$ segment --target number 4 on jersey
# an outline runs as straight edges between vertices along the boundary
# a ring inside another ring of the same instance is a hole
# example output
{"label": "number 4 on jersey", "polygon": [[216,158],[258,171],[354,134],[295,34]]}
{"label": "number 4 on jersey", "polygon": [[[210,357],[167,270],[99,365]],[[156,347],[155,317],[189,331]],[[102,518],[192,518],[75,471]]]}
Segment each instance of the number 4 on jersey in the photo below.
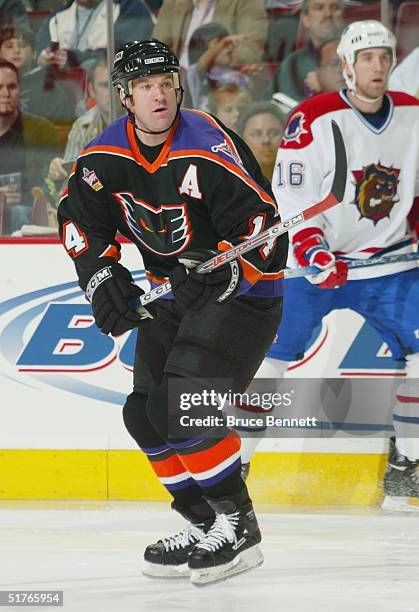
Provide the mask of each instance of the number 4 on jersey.
{"label": "number 4 on jersey", "polygon": [[76,257],[86,250],[88,248],[88,244],[86,236],[77,226],[74,222],[68,220],[63,226],[63,243],[67,251],[72,257]]}

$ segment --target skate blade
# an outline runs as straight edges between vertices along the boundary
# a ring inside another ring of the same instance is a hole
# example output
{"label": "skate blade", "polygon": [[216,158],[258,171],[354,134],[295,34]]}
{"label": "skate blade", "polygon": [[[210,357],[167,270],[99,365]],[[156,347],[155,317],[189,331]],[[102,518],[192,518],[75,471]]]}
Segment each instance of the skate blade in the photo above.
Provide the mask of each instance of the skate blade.
{"label": "skate blade", "polygon": [[159,565],[145,561],[141,569],[143,575],[148,578],[157,579],[186,579],[190,577],[191,571],[187,563],[176,566]]}
{"label": "skate blade", "polygon": [[386,511],[390,511],[419,512],[419,498],[404,497],[398,496],[394,496],[386,495],[382,504],[381,508]]}
{"label": "skate blade", "polygon": [[263,554],[257,545],[244,551],[229,563],[221,566],[200,569],[191,571],[191,583],[197,586],[204,586],[223,581],[230,577],[250,570],[262,564],[264,560]]}

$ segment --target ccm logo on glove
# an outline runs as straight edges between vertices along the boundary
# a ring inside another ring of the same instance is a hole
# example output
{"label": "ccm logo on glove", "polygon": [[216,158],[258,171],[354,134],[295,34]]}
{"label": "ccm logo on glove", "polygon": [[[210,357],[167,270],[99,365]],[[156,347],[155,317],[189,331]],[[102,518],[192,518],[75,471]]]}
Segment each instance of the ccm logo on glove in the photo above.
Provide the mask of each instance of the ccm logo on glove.
{"label": "ccm logo on glove", "polygon": [[92,302],[93,295],[97,287],[103,282],[107,280],[112,276],[112,272],[110,267],[105,267],[93,275],[89,281],[88,285],[87,285],[85,294],[88,301]]}
{"label": "ccm logo on glove", "polygon": [[[117,336],[142,324],[145,319],[152,319],[156,308],[151,305],[147,308],[141,307],[135,311],[132,305],[132,301],[144,294],[143,290],[135,284],[129,271],[111,258],[107,258],[111,263],[97,270],[90,268],[83,270],[80,274],[80,286],[85,289],[86,297],[92,304],[92,309],[96,324],[104,334],[109,334]],[[108,262],[99,262],[103,264]]]}

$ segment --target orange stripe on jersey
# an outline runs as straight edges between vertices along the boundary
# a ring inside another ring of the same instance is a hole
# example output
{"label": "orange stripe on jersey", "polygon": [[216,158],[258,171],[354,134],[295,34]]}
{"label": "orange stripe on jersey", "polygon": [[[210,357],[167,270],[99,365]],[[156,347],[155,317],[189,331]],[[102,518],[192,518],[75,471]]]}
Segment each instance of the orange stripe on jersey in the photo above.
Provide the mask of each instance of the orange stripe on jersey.
{"label": "orange stripe on jersey", "polygon": [[[246,280],[252,285],[262,278],[263,272],[247,261],[241,256],[237,257],[240,262],[242,267],[244,278]],[[222,241],[218,243],[218,249],[224,252],[229,250],[233,245],[226,241]]]}
{"label": "orange stripe on jersey", "polygon": [[146,278],[151,282],[153,282],[157,284],[165,284],[167,281],[167,279],[164,279],[156,277],[149,272],[146,271]]}
{"label": "orange stripe on jersey", "polygon": [[101,145],[97,146],[90,147],[82,152],[79,157],[80,158],[93,153],[107,153],[111,154],[122,155],[130,158],[134,160],[135,159],[131,150],[118,147],[105,145]]}
{"label": "orange stripe on jersey", "polygon": [[177,475],[185,473],[185,468],[175,453],[172,456],[166,459],[159,461],[150,461],[150,464],[157,476],[160,478],[177,476]]}
{"label": "orange stripe on jersey", "polygon": [[225,438],[217,442],[210,448],[200,451],[179,455],[179,458],[183,465],[192,475],[198,473],[207,471],[216,467],[238,452],[240,449],[241,443],[240,438],[236,432],[231,430]]}
{"label": "orange stripe on jersey", "polygon": [[180,157],[203,157],[215,162],[221,164],[255,190],[263,201],[273,206],[276,212],[278,211],[276,202],[265,192],[261,188],[251,177],[246,175],[244,171],[240,169],[241,168],[225,160],[213,153],[204,150],[196,149],[182,151],[182,150],[170,153],[168,157],[169,161]]}
{"label": "orange stripe on jersey", "polygon": [[62,193],[60,198],[60,202],[68,196],[68,188],[65,188]]}
{"label": "orange stripe on jersey", "polygon": [[151,163],[142,155],[135,135],[135,130],[131,121],[127,121],[127,134],[134,158],[137,162],[143,166],[145,170],[152,174],[156,172],[167,158],[174,137],[175,131],[179,122],[179,116],[174,123],[171,129],[163,147],[159,155],[155,161]]}
{"label": "orange stripe on jersey", "polygon": [[114,245],[109,245],[105,251],[99,256],[102,257],[111,257],[115,259],[115,261],[119,261],[121,257],[121,255],[119,249]]}
{"label": "orange stripe on jersey", "polygon": [[207,119],[209,123],[210,123],[215,127],[223,132],[225,138],[229,145],[239,157],[238,152],[236,147],[234,143],[230,137],[215,120],[212,116],[202,111],[195,109],[185,109],[191,112],[199,115],[202,116]]}
{"label": "orange stripe on jersey", "polygon": [[259,280],[263,277],[263,273],[240,256],[238,258],[242,266],[244,278],[246,280],[252,285],[253,285]]}
{"label": "orange stripe on jersey", "polygon": [[265,272],[263,274],[263,280],[275,280],[284,278],[285,274],[284,270],[281,270],[281,271],[273,273],[269,273]]}

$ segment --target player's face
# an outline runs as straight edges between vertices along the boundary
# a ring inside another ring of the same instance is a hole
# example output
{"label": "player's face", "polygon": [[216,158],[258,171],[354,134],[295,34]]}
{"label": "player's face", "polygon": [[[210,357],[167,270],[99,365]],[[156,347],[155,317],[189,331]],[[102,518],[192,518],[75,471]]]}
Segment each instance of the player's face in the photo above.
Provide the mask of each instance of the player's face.
{"label": "player's face", "polygon": [[343,23],[343,2],[336,0],[309,0],[307,13],[302,15],[302,20],[309,33],[311,38],[316,45],[329,37],[333,33],[338,32]]}
{"label": "player's face", "polygon": [[277,151],[282,135],[282,126],[276,117],[270,113],[256,114],[248,120],[243,131],[243,138],[249,146],[261,166],[273,165],[275,160]]}
{"label": "player's face", "polygon": [[13,70],[8,68],[0,68],[0,116],[9,116],[17,114],[19,105],[19,86],[17,76]]}
{"label": "player's face", "polygon": [[384,48],[376,48],[358,51],[354,67],[356,78],[356,85],[358,93],[364,96],[372,99],[382,96],[387,88],[389,75],[392,63],[392,59],[391,50]]}
{"label": "player's face", "polygon": [[158,132],[169,129],[175,117],[177,110],[177,96],[172,74],[157,74],[137,79],[132,84],[132,95],[131,99],[127,99],[127,105],[134,114],[139,126],[150,132]]}

